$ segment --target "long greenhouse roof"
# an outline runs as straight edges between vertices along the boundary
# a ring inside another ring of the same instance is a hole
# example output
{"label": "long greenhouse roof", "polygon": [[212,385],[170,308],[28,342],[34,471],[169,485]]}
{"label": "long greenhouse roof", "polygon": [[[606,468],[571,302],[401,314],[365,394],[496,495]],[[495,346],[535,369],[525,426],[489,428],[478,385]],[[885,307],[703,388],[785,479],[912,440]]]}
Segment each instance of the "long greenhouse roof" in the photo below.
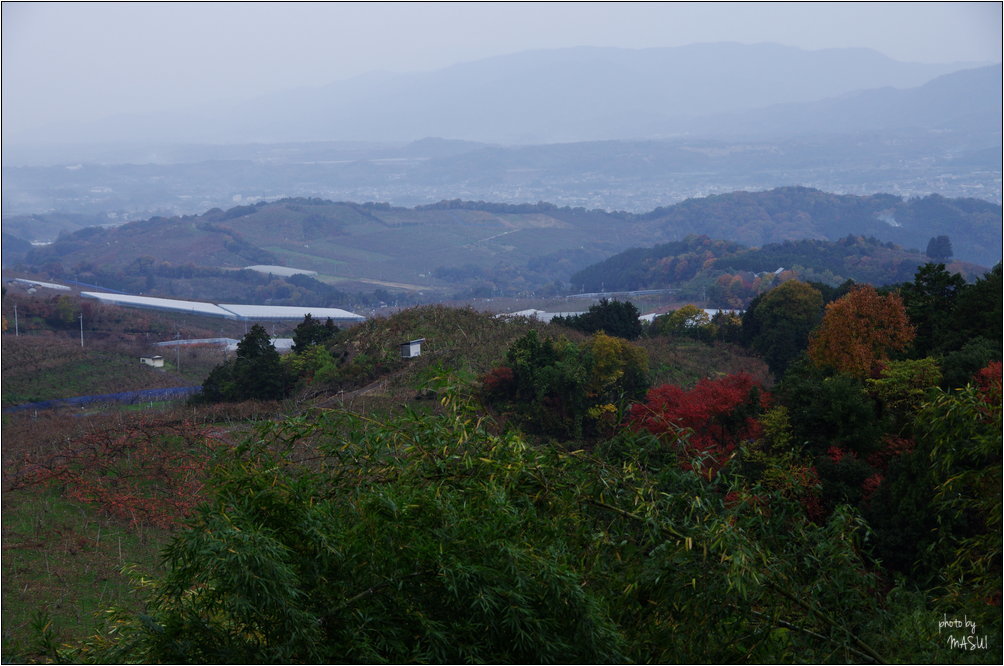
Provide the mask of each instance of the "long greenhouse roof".
{"label": "long greenhouse roof", "polygon": [[278,320],[291,319],[303,319],[308,313],[315,319],[351,320],[358,321],[365,319],[363,316],[338,308],[289,306],[252,305],[230,304],[221,304],[220,307],[232,313],[239,319],[274,319]]}
{"label": "long greenhouse roof", "polygon": [[316,319],[330,319],[342,321],[363,321],[365,317],[339,308],[229,304],[218,305],[202,302],[99,292],[80,292],[83,297],[91,298],[107,303],[119,305],[205,315],[244,320],[288,320],[303,319],[307,313]]}
{"label": "long greenhouse roof", "polygon": [[21,278],[16,278],[11,281],[17,284],[29,287],[35,287],[67,291],[71,289],[70,287],[64,285],[53,283]]}
{"label": "long greenhouse roof", "polygon": [[81,292],[81,296],[98,300],[102,302],[128,306],[150,308],[230,318],[234,318],[233,313],[218,306],[210,303],[140,296],[97,292]]}

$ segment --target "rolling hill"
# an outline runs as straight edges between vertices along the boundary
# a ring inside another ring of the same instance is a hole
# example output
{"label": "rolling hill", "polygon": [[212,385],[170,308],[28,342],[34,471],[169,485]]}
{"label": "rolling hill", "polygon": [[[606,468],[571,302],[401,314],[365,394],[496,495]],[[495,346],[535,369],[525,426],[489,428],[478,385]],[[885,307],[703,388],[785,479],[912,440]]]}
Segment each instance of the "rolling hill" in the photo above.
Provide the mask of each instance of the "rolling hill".
{"label": "rolling hill", "polygon": [[656,209],[640,217],[657,229],[656,236],[678,241],[689,234],[702,234],[714,238],[726,238],[745,245],[756,247],[770,243],[802,239],[837,240],[847,235],[871,236],[910,249],[924,249],[931,237],[945,234],[951,238],[956,258],[985,266],[992,266],[1001,260],[1001,206],[977,199],[947,198],[936,195],[912,199],[886,194],[876,194],[868,196],[838,195],[803,187],[785,187],[762,192],[737,192],[687,200],[677,205]]}
{"label": "rolling hill", "polygon": [[[150,219],[111,228],[94,227],[65,235],[46,247],[34,248],[22,260],[25,266],[40,272],[72,278],[84,274],[115,273],[148,279],[149,294],[195,298],[211,296],[191,291],[197,279],[248,273],[236,270],[252,264],[281,265],[318,272],[317,280],[343,291],[369,291],[377,288],[418,292],[478,287],[491,293],[518,293],[539,290],[556,282],[566,282],[575,272],[629,248],[680,240],[694,233],[754,247],[793,240],[837,240],[850,235],[872,237],[908,248],[924,248],[932,236],[949,235],[957,259],[987,266],[1000,262],[1001,207],[980,200],[933,197],[907,200],[886,193],[867,196],[835,195],[808,188],[781,188],[763,192],[738,192],[689,200],[642,214],[562,207],[544,203],[516,205],[455,200],[411,208],[306,199],[289,199],[208,211],[202,215]],[[154,277],[190,281],[183,290],[176,281],[167,294]],[[266,277],[245,288],[257,290],[261,301]],[[266,297],[285,299],[280,289]]]}
{"label": "rolling hill", "polygon": [[[836,241],[814,240],[787,241],[751,248],[729,241],[713,240],[705,236],[690,236],[683,240],[642,248],[633,248],[580,271],[570,278],[573,285],[586,291],[602,290],[623,291],[674,288],[685,294],[704,294],[701,299],[713,307],[744,307],[749,299],[781,280],[793,277],[836,286],[848,280],[882,286],[911,281],[918,267],[932,261],[923,254],[871,238],[850,235]],[[983,275],[987,268],[963,262],[952,262],[947,268],[972,280]]]}
{"label": "rolling hill", "polygon": [[562,209],[549,205],[514,206],[452,203],[408,209],[376,204],[359,204],[302,199],[235,207],[227,211],[215,209],[196,217],[156,218],[112,228],[92,228],[66,235],[48,246],[28,253],[27,264],[39,267],[58,262],[62,267],[99,266],[104,270],[124,270],[145,256],[156,262],[235,269],[252,264],[276,264],[317,271],[323,280],[339,286],[347,282],[418,290],[444,285],[431,276],[437,269],[465,267],[471,264],[491,269],[500,264],[525,267],[530,261],[557,254],[550,270],[573,270],[623,249],[626,243],[643,241],[646,229],[626,216],[597,211]]}

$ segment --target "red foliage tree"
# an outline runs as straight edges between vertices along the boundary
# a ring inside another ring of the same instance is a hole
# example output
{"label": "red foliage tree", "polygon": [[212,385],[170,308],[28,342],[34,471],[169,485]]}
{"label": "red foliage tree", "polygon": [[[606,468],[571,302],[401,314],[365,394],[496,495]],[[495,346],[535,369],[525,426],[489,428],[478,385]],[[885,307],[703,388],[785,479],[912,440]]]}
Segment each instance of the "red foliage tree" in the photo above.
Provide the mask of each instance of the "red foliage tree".
{"label": "red foliage tree", "polygon": [[498,366],[481,377],[482,389],[482,394],[490,399],[507,398],[511,397],[515,389],[515,377],[512,369],[506,366]]}
{"label": "red foliage tree", "polygon": [[974,379],[977,386],[984,396],[987,402],[1000,402],[1002,393],[1002,364],[999,360],[989,364],[975,374]]}
{"label": "red foliage tree", "polygon": [[[752,377],[744,372],[717,379],[703,379],[689,392],[672,385],[663,385],[649,390],[645,402],[634,405],[629,414],[629,424],[634,428],[647,430],[657,435],[671,435],[680,448],[681,462],[685,467],[690,467],[694,458],[704,458],[703,465],[710,475],[724,466],[739,443],[760,436],[762,429],[756,416],[769,405],[770,397]],[[677,436],[689,430],[689,436]]]}
{"label": "red foliage tree", "polygon": [[870,454],[865,458],[867,463],[880,472],[884,473],[887,469],[890,461],[900,456],[913,450],[916,446],[916,442],[912,439],[894,436],[895,435],[886,435],[883,439],[880,448]]}

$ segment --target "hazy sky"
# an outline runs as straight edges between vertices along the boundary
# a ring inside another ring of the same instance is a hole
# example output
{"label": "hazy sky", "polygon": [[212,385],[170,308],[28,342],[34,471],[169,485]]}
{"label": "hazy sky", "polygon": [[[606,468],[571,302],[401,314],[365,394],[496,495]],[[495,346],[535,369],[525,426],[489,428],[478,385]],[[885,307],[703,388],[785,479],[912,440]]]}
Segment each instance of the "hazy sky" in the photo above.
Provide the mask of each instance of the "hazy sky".
{"label": "hazy sky", "polygon": [[406,71],[438,68],[457,62],[531,49],[587,45],[639,48],[722,41],[771,42],[804,48],[868,47],[899,60],[925,62],[1000,62],[1002,5],[998,2],[894,3],[628,3],[254,3],[4,2],[2,8],[3,132],[71,119],[86,120],[122,112],[189,107],[210,101],[247,97],[292,87],[323,84],[375,70]]}

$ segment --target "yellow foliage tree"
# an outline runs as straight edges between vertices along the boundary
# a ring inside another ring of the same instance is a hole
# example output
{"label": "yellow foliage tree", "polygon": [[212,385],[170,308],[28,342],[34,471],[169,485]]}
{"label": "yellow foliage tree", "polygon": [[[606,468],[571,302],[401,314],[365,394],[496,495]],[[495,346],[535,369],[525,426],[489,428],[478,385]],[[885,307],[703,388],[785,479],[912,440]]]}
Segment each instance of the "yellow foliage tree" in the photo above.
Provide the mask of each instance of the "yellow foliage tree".
{"label": "yellow foliage tree", "polygon": [[646,353],[643,349],[623,339],[598,332],[585,345],[586,352],[592,357],[592,367],[587,391],[595,396],[605,396],[615,389],[636,392],[639,387],[643,393],[648,367]]}

